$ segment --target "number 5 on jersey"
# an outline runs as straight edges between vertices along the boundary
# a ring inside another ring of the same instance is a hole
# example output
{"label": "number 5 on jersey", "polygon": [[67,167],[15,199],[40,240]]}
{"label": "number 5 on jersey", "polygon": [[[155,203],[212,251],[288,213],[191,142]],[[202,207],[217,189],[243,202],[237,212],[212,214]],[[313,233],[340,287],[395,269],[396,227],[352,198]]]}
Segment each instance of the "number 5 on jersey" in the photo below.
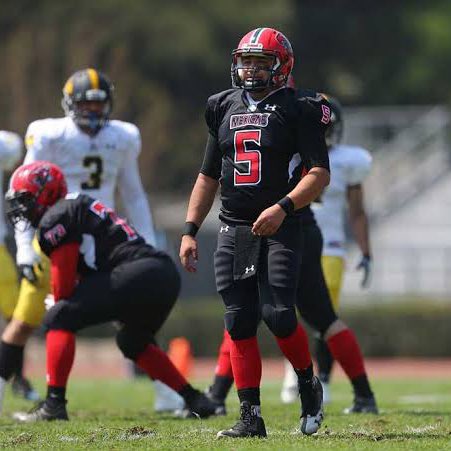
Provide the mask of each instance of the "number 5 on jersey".
{"label": "number 5 on jersey", "polygon": [[255,143],[258,147],[260,146],[261,130],[244,130],[240,131],[236,131],[234,135],[235,163],[245,163],[247,166],[247,170],[241,171],[235,168],[234,171],[234,186],[245,185],[255,185],[259,183],[261,179],[261,155],[260,151],[254,148],[249,148],[247,143]]}

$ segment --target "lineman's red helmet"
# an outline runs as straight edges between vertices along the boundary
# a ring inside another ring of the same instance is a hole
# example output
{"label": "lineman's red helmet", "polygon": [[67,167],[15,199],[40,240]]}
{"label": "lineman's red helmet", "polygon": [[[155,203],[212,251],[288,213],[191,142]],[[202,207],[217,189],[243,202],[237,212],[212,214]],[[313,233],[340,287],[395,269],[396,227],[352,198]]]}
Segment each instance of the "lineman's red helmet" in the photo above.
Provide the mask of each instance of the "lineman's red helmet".
{"label": "lineman's red helmet", "polygon": [[43,161],[38,161],[21,166],[13,173],[10,183],[10,188],[5,195],[6,203],[6,213],[8,218],[14,226],[23,220],[29,221],[35,228],[42,217],[49,207],[53,205],[67,194],[67,186],[64,175],[58,166],[49,162]]}

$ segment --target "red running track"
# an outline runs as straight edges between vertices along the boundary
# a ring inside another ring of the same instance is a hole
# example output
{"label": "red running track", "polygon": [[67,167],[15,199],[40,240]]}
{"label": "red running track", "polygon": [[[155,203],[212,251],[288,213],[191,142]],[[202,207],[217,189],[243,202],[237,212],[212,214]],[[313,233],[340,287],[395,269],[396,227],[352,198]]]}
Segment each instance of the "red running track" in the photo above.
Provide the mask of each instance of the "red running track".
{"label": "red running track", "polygon": [[[127,376],[128,370],[126,362],[116,347],[113,339],[106,340],[78,340],[74,367],[71,377],[78,378],[123,378]],[[415,379],[422,378],[451,379],[451,359],[428,359],[397,358],[393,359],[366,359],[367,370],[371,378],[384,378]],[[35,377],[45,376],[45,349],[44,342],[40,340],[31,340],[26,352],[26,374]],[[196,379],[211,379],[214,370],[215,360],[210,358],[195,358],[191,378]],[[271,358],[263,360],[263,378],[272,379],[279,379],[283,377],[284,367],[282,359]],[[335,371],[336,377],[341,378],[346,376],[336,364]]]}

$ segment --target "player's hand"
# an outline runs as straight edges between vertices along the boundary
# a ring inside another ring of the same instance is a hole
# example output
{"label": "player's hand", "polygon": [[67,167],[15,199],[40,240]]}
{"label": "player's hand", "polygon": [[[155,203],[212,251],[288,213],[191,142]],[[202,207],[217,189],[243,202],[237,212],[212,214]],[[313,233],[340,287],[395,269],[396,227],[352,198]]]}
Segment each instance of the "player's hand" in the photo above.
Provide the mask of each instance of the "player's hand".
{"label": "player's hand", "polygon": [[286,217],[286,213],[285,212],[280,205],[276,204],[264,210],[253,224],[252,233],[256,235],[263,236],[268,236],[272,235],[277,232],[277,231]]}
{"label": "player's hand", "polygon": [[41,258],[35,251],[31,243],[28,245],[23,245],[19,246],[16,256],[16,261],[19,272],[20,277],[27,279],[30,283],[35,284],[38,280],[36,271],[37,272],[38,270],[42,271],[41,262]]}
{"label": "player's hand", "polygon": [[20,278],[24,278],[28,280],[31,284],[36,284],[38,280],[37,273],[36,273],[38,268],[42,272],[42,268],[40,264],[36,264],[38,265],[20,265],[18,266],[19,274]]}
{"label": "player's hand", "polygon": [[179,256],[182,266],[189,272],[193,273],[197,271],[196,265],[198,260],[198,251],[197,240],[193,237],[189,235],[183,235],[182,237]]}
{"label": "player's hand", "polygon": [[356,270],[362,270],[363,272],[363,277],[361,281],[361,288],[368,288],[370,284],[371,279],[371,275],[372,265],[371,257],[367,255],[363,255],[359,263],[356,268]]}

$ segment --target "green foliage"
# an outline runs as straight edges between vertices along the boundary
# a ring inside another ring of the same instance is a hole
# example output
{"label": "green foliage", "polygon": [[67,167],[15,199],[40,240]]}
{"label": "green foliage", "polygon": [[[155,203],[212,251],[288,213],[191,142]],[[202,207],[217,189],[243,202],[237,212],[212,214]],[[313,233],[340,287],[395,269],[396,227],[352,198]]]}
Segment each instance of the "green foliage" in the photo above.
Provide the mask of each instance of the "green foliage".
{"label": "green foliage", "polygon": [[299,435],[299,408],[297,404],[283,405],[279,402],[280,382],[266,380],[262,388],[262,411],[268,431],[268,439],[215,440],[217,430],[232,426],[238,413],[238,404],[235,393],[230,394],[228,401],[229,416],[202,420],[178,420],[166,415],[155,415],[152,410],[153,401],[152,390],[148,381],[123,381],[103,380],[99,381],[72,381],[68,393],[68,410],[72,421],[22,425],[14,423],[9,416],[13,411],[30,407],[25,402],[10,398],[6,400],[6,410],[0,421],[0,447],[10,449],[46,449],[59,450],[98,449],[121,450],[130,449],[251,450],[255,449],[278,450],[304,449],[327,450],[371,450],[375,449],[392,450],[449,449],[449,439],[451,432],[451,416],[450,381],[428,380],[427,384],[412,380],[377,380],[374,386],[382,412],[380,416],[366,415],[346,416],[340,412],[351,403],[350,385],[344,381],[333,382],[332,388],[335,402],[327,408],[325,420],[317,435],[310,437]]}
{"label": "green foliage", "polygon": [[273,26],[285,32],[293,43],[296,56],[295,75],[300,84],[337,95],[346,103],[431,103],[449,101],[451,94],[448,74],[451,61],[451,28],[447,25],[451,10],[450,3],[444,0],[431,2],[381,2],[371,5],[371,12],[360,2],[297,2],[293,0],[262,0],[256,4],[237,0],[206,1],[120,0],[81,0],[74,2],[18,0],[2,2],[0,12],[0,57],[3,65],[0,75],[0,126],[24,133],[28,123],[37,118],[62,115],[59,105],[62,84],[73,71],[88,66],[94,66],[108,73],[116,84],[115,117],[136,122],[142,130],[144,148],[141,163],[143,177],[147,189],[182,193],[189,189],[201,162],[206,135],[203,114],[206,97],[230,86],[230,53],[245,32],[258,26]]}
{"label": "green foliage", "polygon": [[[392,357],[396,356],[413,357],[448,357],[450,352],[449,347],[449,324],[451,324],[451,305],[426,299],[413,302],[374,303],[364,306],[342,308],[339,315],[355,332],[365,355],[375,357]],[[199,356],[215,356],[222,338],[223,318],[223,306],[219,298],[179,302],[163,328],[159,338],[165,343],[174,336],[186,336],[192,343],[195,354]],[[264,356],[280,356],[280,352],[273,337],[263,323],[259,330],[259,342]]]}

